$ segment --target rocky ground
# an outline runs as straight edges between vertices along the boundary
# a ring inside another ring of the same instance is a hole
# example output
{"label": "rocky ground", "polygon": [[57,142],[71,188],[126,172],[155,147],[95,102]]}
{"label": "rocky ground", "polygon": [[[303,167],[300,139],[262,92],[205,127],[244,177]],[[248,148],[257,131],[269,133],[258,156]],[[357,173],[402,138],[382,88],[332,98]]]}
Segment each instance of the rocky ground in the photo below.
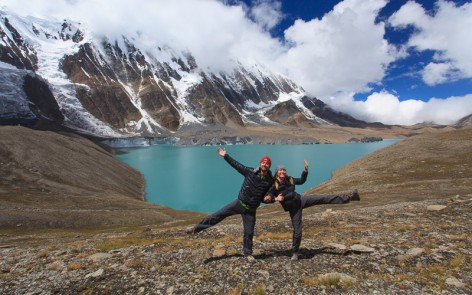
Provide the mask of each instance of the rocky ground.
{"label": "rocky ground", "polygon": [[291,228],[287,216],[280,209],[275,213],[265,206],[259,214],[254,245],[256,261],[252,264],[241,255],[242,229],[240,218],[230,218],[217,226],[193,236],[185,235],[183,226],[150,226],[101,232],[71,231],[49,231],[28,234],[4,233],[0,239],[0,290],[2,294],[322,294],[472,294],[472,224],[472,195],[461,197],[353,209],[352,204],[338,205],[316,213],[307,208],[304,220],[304,237],[299,261],[290,261]]}
{"label": "rocky ground", "polygon": [[[343,205],[317,206],[304,210],[304,237],[299,261],[290,262],[291,226],[288,216],[277,203],[259,208],[254,247],[256,260],[253,264],[241,255],[242,229],[240,217],[233,217],[206,231],[189,236],[183,230],[200,219],[201,215],[148,205],[133,194],[125,193],[120,185],[120,177],[114,178],[104,168],[100,173],[112,177],[105,182],[111,190],[98,190],[89,184],[81,173],[77,174],[80,191],[62,184],[57,180],[68,173],[54,174],[53,168],[61,164],[41,153],[40,161],[21,156],[5,139],[12,140],[15,136],[10,132],[8,137],[2,136],[1,154],[0,221],[9,217],[22,218],[20,223],[3,223],[0,232],[0,294],[348,294],[472,294],[472,168],[472,128],[466,128],[444,132],[436,130],[402,141],[355,161],[333,173],[333,178],[306,193],[325,193],[351,190],[354,186],[361,191],[361,201]],[[99,163],[135,174],[109,161],[111,157],[100,150],[90,151],[89,143],[74,139],[71,146],[54,134],[42,133],[40,137],[47,140],[46,147],[56,148],[60,142],[67,150],[55,150],[74,160],[74,149],[79,147]],[[97,166],[85,158],[86,166],[76,165],[77,172]],[[61,221],[37,228],[35,224],[38,220]],[[140,191],[139,176],[129,189]],[[311,163],[310,169],[316,169],[316,163]],[[35,136],[36,143],[45,143]],[[91,180],[93,185],[103,180]],[[68,229],[70,223],[77,225]]]}

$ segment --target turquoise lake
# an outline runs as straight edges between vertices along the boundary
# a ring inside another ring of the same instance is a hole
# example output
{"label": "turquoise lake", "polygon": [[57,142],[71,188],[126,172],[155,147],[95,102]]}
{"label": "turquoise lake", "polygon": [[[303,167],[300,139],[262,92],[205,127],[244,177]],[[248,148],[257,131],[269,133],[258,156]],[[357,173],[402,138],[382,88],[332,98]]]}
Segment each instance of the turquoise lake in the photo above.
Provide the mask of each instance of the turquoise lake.
{"label": "turquoise lake", "polygon": [[[128,153],[116,156],[121,160],[139,171],[144,175],[146,182],[145,192],[147,201],[177,209],[205,212],[212,212],[219,209],[236,198],[244,178],[222,158],[216,152],[216,146],[190,146],[154,145],[148,147],[125,149]],[[242,164],[251,167],[259,167],[259,161],[264,155],[268,155],[272,161],[272,172],[279,163],[285,166],[289,175],[299,177],[304,167],[303,160],[308,160],[310,166],[307,182],[303,185],[297,186],[297,191],[301,193],[329,179],[333,171],[360,157],[399,141],[394,139],[388,139],[380,142],[366,143],[299,145],[231,145],[223,146],[231,156]]]}

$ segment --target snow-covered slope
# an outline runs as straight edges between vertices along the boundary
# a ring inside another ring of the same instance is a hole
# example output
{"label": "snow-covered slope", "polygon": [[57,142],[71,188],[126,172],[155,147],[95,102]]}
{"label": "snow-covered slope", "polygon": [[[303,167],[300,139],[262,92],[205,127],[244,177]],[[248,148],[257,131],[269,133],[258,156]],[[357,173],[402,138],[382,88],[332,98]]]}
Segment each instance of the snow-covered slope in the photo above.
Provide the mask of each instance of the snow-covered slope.
{"label": "snow-covered slope", "polygon": [[245,64],[235,61],[233,70],[225,72],[213,72],[200,68],[190,52],[182,51],[156,43],[140,42],[140,36],[99,36],[89,31],[85,25],[67,20],[62,21],[46,20],[29,17],[20,17],[0,8],[0,74],[3,78],[0,83],[0,117],[15,117],[14,112],[20,117],[34,116],[33,112],[28,112],[28,105],[34,104],[23,91],[23,78],[28,72],[33,73],[46,82],[64,117],[64,125],[105,136],[147,135],[170,134],[185,126],[198,125],[202,126],[213,125],[240,127],[250,124],[280,124],[285,122],[273,119],[277,112],[272,112],[272,120],[267,116],[267,112],[277,105],[292,101],[301,115],[315,124],[331,124],[316,116],[306,103],[307,98],[303,89],[281,75],[270,71],[261,64]]}

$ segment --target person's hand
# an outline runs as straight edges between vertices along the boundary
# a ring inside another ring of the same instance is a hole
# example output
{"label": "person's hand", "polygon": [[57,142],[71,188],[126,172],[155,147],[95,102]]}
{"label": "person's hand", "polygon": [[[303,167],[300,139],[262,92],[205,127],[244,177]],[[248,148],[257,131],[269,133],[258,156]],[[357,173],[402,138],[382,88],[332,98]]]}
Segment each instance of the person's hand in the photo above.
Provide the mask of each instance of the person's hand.
{"label": "person's hand", "polygon": [[226,155],[226,151],[225,149],[221,149],[219,146],[217,149],[218,154],[222,157],[224,157]]}
{"label": "person's hand", "polygon": [[307,173],[308,171],[309,164],[307,160],[304,160],[304,168]]}
{"label": "person's hand", "polygon": [[275,199],[275,200],[280,202],[284,200],[284,199],[283,195],[279,194]]}
{"label": "person's hand", "polygon": [[271,201],[271,196],[268,195],[264,197],[264,202],[266,203],[270,203]]}

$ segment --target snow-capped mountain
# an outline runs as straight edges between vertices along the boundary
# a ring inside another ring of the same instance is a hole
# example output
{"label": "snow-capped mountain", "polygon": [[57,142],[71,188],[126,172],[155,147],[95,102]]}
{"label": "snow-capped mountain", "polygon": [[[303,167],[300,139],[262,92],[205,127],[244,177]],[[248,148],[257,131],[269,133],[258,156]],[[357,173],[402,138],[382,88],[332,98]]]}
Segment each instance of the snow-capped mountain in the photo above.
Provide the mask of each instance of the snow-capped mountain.
{"label": "snow-capped mountain", "polygon": [[157,43],[150,46],[138,47],[139,35],[115,37],[98,36],[88,30],[85,25],[66,20],[60,22],[29,17],[19,17],[0,7],[0,122],[33,121],[40,117],[55,121],[70,127],[98,135],[118,137],[125,135],[155,135],[172,133],[186,126],[222,125],[232,127],[241,127],[251,124],[337,124],[336,120],[323,118],[317,111],[321,103],[322,109],[332,111],[320,101],[306,96],[304,90],[282,75],[271,72],[262,65],[236,62],[232,71],[214,72],[200,68],[197,62],[190,52],[180,51]]}

